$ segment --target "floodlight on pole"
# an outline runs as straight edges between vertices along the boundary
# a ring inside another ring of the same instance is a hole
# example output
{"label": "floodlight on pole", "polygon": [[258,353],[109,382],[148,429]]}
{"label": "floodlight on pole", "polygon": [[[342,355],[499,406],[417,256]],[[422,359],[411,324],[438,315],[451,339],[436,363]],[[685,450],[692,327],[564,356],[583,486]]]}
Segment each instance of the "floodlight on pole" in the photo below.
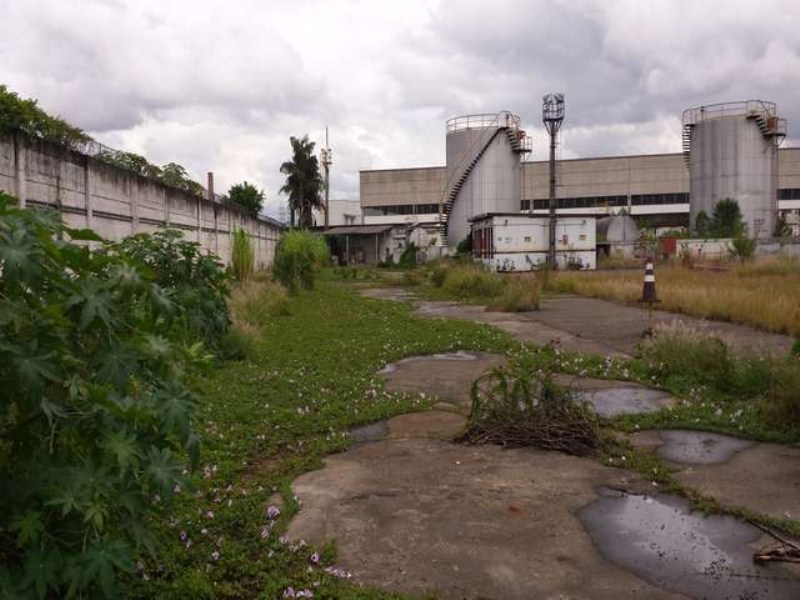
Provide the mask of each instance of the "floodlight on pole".
{"label": "floodlight on pole", "polygon": [[325,146],[321,151],[321,160],[324,170],[324,224],[325,228],[329,227],[329,172],[332,161],[332,151],[329,147],[328,128],[326,125],[325,138]]}
{"label": "floodlight on pole", "polygon": [[549,189],[549,243],[547,263],[550,268],[556,268],[556,180],[555,153],[557,136],[562,124],[565,114],[564,93],[554,93],[543,96],[542,113],[542,121],[550,137]]}

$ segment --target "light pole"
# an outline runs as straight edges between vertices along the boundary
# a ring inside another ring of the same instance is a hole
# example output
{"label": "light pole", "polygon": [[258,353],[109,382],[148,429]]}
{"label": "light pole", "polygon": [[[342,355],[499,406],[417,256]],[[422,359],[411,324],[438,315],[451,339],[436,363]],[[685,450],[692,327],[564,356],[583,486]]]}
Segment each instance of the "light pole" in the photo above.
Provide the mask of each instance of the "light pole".
{"label": "light pole", "polygon": [[552,269],[556,269],[556,243],[555,239],[556,233],[556,176],[555,159],[556,139],[565,115],[564,98],[564,93],[556,93],[543,96],[542,117],[544,125],[550,136],[549,188],[549,231],[548,266]]}
{"label": "light pole", "polygon": [[324,170],[324,184],[325,188],[324,205],[324,224],[325,228],[329,228],[329,172],[332,161],[332,152],[329,147],[328,132],[328,127],[326,126],[325,146],[321,151],[321,159]]}

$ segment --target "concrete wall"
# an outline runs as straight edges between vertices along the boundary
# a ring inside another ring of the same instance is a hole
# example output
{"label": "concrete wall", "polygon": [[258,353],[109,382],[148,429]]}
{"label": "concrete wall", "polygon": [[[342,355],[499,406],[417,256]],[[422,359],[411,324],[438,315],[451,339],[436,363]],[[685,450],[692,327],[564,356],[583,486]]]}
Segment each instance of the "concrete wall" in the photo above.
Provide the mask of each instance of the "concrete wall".
{"label": "concrete wall", "polygon": [[274,222],[250,217],[243,211],[178,190],[59,146],[18,135],[0,135],[0,189],[20,199],[22,204],[31,207],[47,206],[59,210],[65,223],[74,228],[91,228],[103,238],[114,241],[136,233],[149,232],[166,227],[182,229],[187,240],[197,241],[206,252],[215,254],[228,265],[231,253],[231,232],[241,227],[250,233],[255,250],[256,268],[266,268],[272,263],[281,228]]}
{"label": "concrete wall", "polygon": [[439,204],[443,197],[446,178],[445,167],[429,167],[425,168],[360,171],[360,196],[361,206],[388,206],[408,204]]}

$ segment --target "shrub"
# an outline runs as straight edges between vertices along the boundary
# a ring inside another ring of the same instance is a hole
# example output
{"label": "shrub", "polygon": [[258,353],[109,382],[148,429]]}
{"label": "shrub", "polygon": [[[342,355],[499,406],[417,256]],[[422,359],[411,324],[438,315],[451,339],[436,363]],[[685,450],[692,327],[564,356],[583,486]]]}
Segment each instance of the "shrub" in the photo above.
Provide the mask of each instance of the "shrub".
{"label": "shrub", "polygon": [[503,290],[503,281],[496,275],[491,273],[478,264],[470,265],[457,265],[447,269],[441,288],[447,295],[460,299],[491,299],[499,295]]}
{"label": "shrub", "polygon": [[504,289],[495,307],[504,312],[512,312],[537,310],[540,304],[541,290],[539,282],[535,279],[530,277],[512,277],[505,282]]}
{"label": "shrub", "polygon": [[249,233],[242,229],[238,229],[233,233],[232,240],[232,250],[231,265],[233,273],[237,280],[244,281],[248,279],[253,275],[254,269],[254,250]]}
{"label": "shrub", "polygon": [[762,409],[768,423],[779,429],[789,429],[795,427],[800,428],[800,366],[796,361],[791,361],[778,365],[774,368],[772,381],[762,403]]}
{"label": "shrub", "polygon": [[291,292],[295,292],[301,287],[308,289],[313,288],[315,275],[318,270],[329,261],[329,250],[324,240],[317,236],[305,230],[292,230],[283,234],[277,246],[273,268],[273,272],[278,280]]}
{"label": "shrub", "polygon": [[398,267],[402,269],[411,269],[417,266],[417,246],[412,241],[404,250],[398,262]]}
{"label": "shrub", "polygon": [[747,237],[743,235],[738,235],[732,239],[731,244],[730,252],[733,257],[739,260],[743,263],[752,258],[755,253],[757,245],[756,240]]}
{"label": "shrub", "polygon": [[265,281],[249,281],[236,286],[233,290],[230,302],[233,322],[235,326],[245,323],[259,328],[268,324],[274,317],[288,314],[288,300],[286,291],[279,282]]}
{"label": "shrub", "polygon": [[198,447],[191,428],[196,402],[186,382],[188,375],[209,361],[200,344],[189,344],[184,335],[185,296],[167,291],[153,281],[153,271],[141,269],[120,252],[98,253],[64,239],[101,241],[95,235],[65,227],[55,214],[9,208],[9,198],[0,196],[0,389],[4,390],[0,411],[0,558],[0,586],[7,597],[113,597],[119,573],[132,571],[138,549],[151,546],[146,516],[159,508],[157,498],[170,496],[181,479],[184,452]]}
{"label": "shrub", "polygon": [[230,293],[230,277],[217,257],[202,253],[199,244],[184,239],[181,231],[165,230],[150,234],[139,234],[107,247],[107,254],[134,262],[168,293],[171,300],[181,306],[181,318],[179,322],[187,339],[201,339],[210,349],[216,349],[219,341],[226,333],[230,324],[227,303]]}

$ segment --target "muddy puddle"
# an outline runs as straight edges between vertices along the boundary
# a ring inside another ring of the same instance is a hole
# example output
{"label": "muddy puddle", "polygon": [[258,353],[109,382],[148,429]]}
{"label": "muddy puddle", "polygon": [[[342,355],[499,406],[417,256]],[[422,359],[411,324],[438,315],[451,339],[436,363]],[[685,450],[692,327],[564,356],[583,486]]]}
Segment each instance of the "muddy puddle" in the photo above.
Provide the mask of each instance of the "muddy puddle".
{"label": "muddy puddle", "polygon": [[635,387],[617,387],[611,388],[577,392],[580,398],[590,403],[598,415],[608,418],[624,414],[655,412],[663,408],[671,402],[669,394],[659,390]]}
{"label": "muddy puddle", "polygon": [[697,431],[671,430],[660,431],[660,435],[664,443],[657,449],[657,454],[663,459],[678,463],[698,465],[720,464],[726,462],[739,452],[753,446],[754,442],[719,434]]}
{"label": "muddy puddle", "polygon": [[462,351],[451,353],[440,353],[429,355],[412,356],[401,360],[395,363],[389,363],[376,373],[380,375],[385,375],[393,373],[397,371],[399,366],[410,363],[422,361],[473,361],[478,359],[478,356]]}
{"label": "muddy puddle", "polygon": [[678,498],[662,495],[652,496],[627,494],[601,487],[600,498],[580,510],[579,517],[601,553],[611,562],[632,572],[655,586],[696,598],[734,598],[784,600],[800,598],[800,581],[786,568],[777,564],[766,567],[756,566],[751,559],[755,548],[748,546],[763,536],[759,530],[732,517],[715,515],[707,516],[689,511],[687,502]]}

